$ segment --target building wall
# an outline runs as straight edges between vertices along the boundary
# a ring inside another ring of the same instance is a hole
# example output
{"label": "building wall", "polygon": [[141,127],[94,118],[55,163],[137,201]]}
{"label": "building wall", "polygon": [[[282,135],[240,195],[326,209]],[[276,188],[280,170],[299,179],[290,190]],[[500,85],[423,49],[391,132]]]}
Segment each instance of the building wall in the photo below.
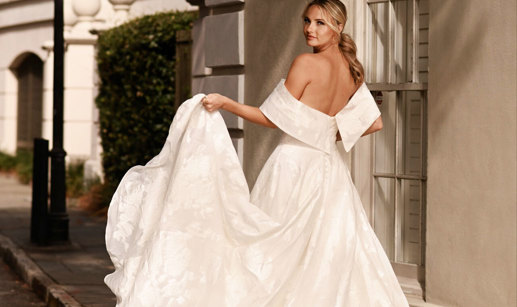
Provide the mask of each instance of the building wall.
{"label": "building wall", "polygon": [[490,1],[479,0],[465,1],[445,0],[441,1],[430,1],[428,143],[427,236],[426,263],[426,294],[428,301],[449,306],[516,306],[516,81],[516,2],[500,0]]}
{"label": "building wall", "polygon": [[[14,153],[16,149],[17,135],[17,100],[18,82],[14,72],[27,53],[32,53],[38,56],[43,62],[45,71],[48,64],[48,52],[41,48],[44,42],[52,39],[53,35],[52,29],[53,7],[53,0],[44,0],[27,4],[27,1],[0,1],[0,124],[0,151]],[[48,106],[45,96],[43,102],[44,118],[42,136],[47,134],[45,119],[45,113]],[[47,81],[44,77],[44,88]]]}
{"label": "building wall", "polygon": [[[244,45],[244,0],[188,0],[191,4],[199,6],[199,18],[194,24],[192,32],[193,44],[192,57],[193,61],[192,66],[192,94],[201,93],[220,93],[240,102],[244,102],[244,72],[245,68]],[[221,109],[222,115],[228,128],[235,148],[241,162],[243,158],[243,119]]]}
{"label": "building wall", "polygon": [[[109,0],[64,0],[65,39],[67,46],[65,55],[64,132],[64,147],[70,159],[88,160],[86,169],[89,176],[101,175],[100,156],[101,151],[98,133],[98,116],[94,101],[96,95],[95,54],[96,36],[88,32],[92,29],[106,29],[126,20],[119,20]],[[43,62],[44,67],[43,80],[43,110],[42,137],[48,139],[52,147],[53,54],[52,50],[53,30],[54,0],[33,1],[29,0],[0,0],[0,74],[0,151],[14,153],[16,149],[17,133],[18,84],[14,71],[27,53],[35,53]],[[135,18],[145,14],[150,14],[161,11],[195,9],[183,0],[136,0],[129,9],[128,18]],[[81,4],[74,8],[74,4]]]}
{"label": "building wall", "polygon": [[196,8],[192,6],[185,0],[137,0],[131,7],[130,14],[133,16],[137,16],[149,14],[154,14],[155,12],[162,11],[177,10],[181,11],[188,10],[195,10]]}
{"label": "building wall", "polygon": [[[246,75],[244,97],[244,101],[246,105],[260,106],[280,80],[286,77],[291,63],[298,54],[305,52],[312,52],[312,48],[306,47],[303,32],[303,27],[301,15],[306,3],[298,0],[286,0],[282,1],[266,0],[247,0],[246,4],[245,17],[245,45]],[[244,122],[244,169],[250,188],[254,185],[256,178],[264,163],[277,143],[280,132],[273,129],[262,127],[252,123]]]}

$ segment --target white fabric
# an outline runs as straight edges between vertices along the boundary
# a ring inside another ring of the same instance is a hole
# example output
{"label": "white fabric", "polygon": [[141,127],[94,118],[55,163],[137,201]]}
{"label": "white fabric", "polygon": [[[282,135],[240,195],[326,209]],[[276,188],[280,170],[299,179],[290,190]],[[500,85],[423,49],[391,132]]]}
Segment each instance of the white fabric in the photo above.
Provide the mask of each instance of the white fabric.
{"label": "white fabric", "polygon": [[[208,113],[201,105],[201,93],[183,103],[174,119],[162,152],[144,166],[135,166],[126,173],[113,197],[108,214],[106,244],[116,271],[105,278],[105,282],[117,296],[118,306],[241,306],[245,307],[264,306],[409,306],[388,259],[369,223],[342,156],[342,150],[335,141],[336,128],[359,130],[345,121],[341,126],[335,118],[297,103],[293,97],[289,98],[281,82],[261,109],[286,133],[266,163],[250,195],[240,164],[220,112]],[[338,117],[356,123],[356,119],[344,108]],[[349,103],[360,103],[357,92]]]}
{"label": "white fabric", "polygon": [[381,114],[372,96],[365,83],[360,86],[343,109],[341,110],[333,117],[312,108],[299,101],[291,95],[284,85],[285,79],[282,79],[271,94],[260,107],[261,111],[282,130],[286,133],[305,143],[320,149],[328,153],[330,148],[334,146],[335,129],[336,123],[341,135],[343,147],[348,152],[362,135]]}

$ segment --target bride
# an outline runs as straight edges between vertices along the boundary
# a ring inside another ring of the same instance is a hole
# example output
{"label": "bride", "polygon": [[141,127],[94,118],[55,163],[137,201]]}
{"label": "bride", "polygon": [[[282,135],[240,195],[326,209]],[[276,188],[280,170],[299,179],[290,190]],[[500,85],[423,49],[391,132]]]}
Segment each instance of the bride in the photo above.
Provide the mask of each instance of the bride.
{"label": "bride", "polygon": [[[197,95],[183,103],[173,120],[168,137],[160,154],[145,165],[132,167],[123,178],[110,204],[106,234],[107,248],[116,271],[106,276],[105,282],[116,295],[118,306],[378,306],[409,306],[382,247],[368,221],[342,155],[343,150],[349,151],[359,138],[383,128],[380,113],[364,82],[363,67],[356,57],[356,47],[351,38],[342,33],[347,18],[345,6],[339,0],[314,0],[307,5],[303,15],[303,30],[308,44],[315,53],[299,55],[293,62],[286,79],[281,80],[260,108],[243,105],[219,94]],[[238,158],[218,109],[224,109],[257,124],[279,129],[283,132],[280,142],[265,164],[250,195]]]}

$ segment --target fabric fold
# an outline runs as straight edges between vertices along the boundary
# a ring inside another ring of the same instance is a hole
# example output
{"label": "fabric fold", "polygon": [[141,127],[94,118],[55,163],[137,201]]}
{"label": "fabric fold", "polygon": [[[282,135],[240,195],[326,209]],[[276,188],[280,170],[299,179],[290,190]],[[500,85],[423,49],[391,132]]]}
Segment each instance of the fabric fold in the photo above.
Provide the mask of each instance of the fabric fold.
{"label": "fabric fold", "polygon": [[[260,107],[263,114],[284,132],[301,141],[329,153],[335,142],[336,131],[339,130],[344,148],[348,153],[362,135],[373,123],[380,116],[380,112],[373,97],[364,82],[349,100],[345,107],[334,116],[330,116],[324,113],[306,105],[292,96],[285,86],[285,79],[282,79]],[[310,121],[311,125],[307,125]]]}
{"label": "fabric fold", "polygon": [[373,97],[364,82],[342,110],[335,115],[335,117],[344,148],[348,153],[362,135],[373,123],[381,114]]}
{"label": "fabric fold", "polygon": [[[335,135],[336,131],[334,121],[327,115],[309,107],[293,97],[284,85],[285,79],[282,79],[260,107],[263,114],[284,132],[301,141],[329,153],[335,139]],[[306,124],[311,122],[311,126]]]}
{"label": "fabric fold", "polygon": [[[292,100],[281,87],[269,99],[263,108],[284,133],[278,145],[266,162],[251,193],[224,121],[219,112],[207,112],[200,102],[202,93],[182,104],[176,113],[162,151],[144,166],[135,166],[125,174],[110,203],[106,232],[106,247],[116,270],[105,277],[105,282],[116,296],[118,307],[181,307],[190,306],[239,307],[287,307],[310,306],[335,307],[376,307],[380,306],[409,307],[380,243],[369,223],[345,163],[335,141],[337,129],[335,119]],[[374,116],[365,116],[361,108],[352,108],[354,116],[343,118],[349,126],[356,116],[365,117],[363,126]]]}

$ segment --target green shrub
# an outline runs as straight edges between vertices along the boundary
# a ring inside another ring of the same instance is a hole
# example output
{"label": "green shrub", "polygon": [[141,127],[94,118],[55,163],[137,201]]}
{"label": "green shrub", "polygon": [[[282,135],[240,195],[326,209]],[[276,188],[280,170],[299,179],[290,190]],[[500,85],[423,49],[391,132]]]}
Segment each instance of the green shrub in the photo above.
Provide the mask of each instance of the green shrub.
{"label": "green shrub", "polygon": [[30,183],[32,179],[32,174],[33,154],[31,150],[25,149],[19,149],[14,156],[6,153],[0,152],[0,171],[9,172],[16,172],[18,179],[21,183],[26,184]]}
{"label": "green shrub", "polygon": [[66,191],[68,197],[78,197],[82,195],[85,191],[84,172],[84,161],[75,161],[68,163],[66,171]]}
{"label": "green shrub", "polygon": [[85,162],[82,160],[77,160],[71,162],[67,164],[66,173],[66,187],[67,197],[78,198],[86,194],[91,190],[93,186],[100,184],[100,179],[97,177],[90,179],[86,179],[84,175],[84,168]]}
{"label": "green shrub", "polygon": [[116,188],[117,187],[106,182],[102,183],[99,181],[94,181],[82,196],[79,198],[78,203],[80,207],[95,214],[97,214],[105,216],[107,212],[105,209],[107,209],[111,200],[113,194]]}
{"label": "green shrub", "polygon": [[32,181],[33,163],[33,151],[26,149],[21,149],[17,151],[16,158],[17,161],[16,166],[16,172],[18,176],[19,181],[24,184],[28,184]]}
{"label": "green shrub", "polygon": [[175,63],[175,35],[177,30],[190,29],[195,16],[193,13],[177,12],[169,12],[139,18],[105,32],[99,36],[97,58],[98,72],[100,79],[99,93],[96,99],[96,104],[99,110],[100,133],[103,150],[102,163],[106,181],[115,187],[129,168],[138,164],[144,164],[159,152],[165,140],[173,116]]}
{"label": "green shrub", "polygon": [[15,169],[16,165],[16,157],[2,152],[0,152],[0,171],[11,171]]}

